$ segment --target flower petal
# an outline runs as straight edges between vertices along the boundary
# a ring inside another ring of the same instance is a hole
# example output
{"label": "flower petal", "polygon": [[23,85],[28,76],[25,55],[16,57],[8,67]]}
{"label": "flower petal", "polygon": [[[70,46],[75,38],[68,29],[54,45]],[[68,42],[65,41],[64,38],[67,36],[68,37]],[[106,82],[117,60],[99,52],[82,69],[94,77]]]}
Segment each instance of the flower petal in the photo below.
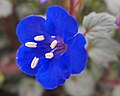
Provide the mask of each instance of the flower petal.
{"label": "flower petal", "polygon": [[34,37],[38,35],[39,35],[43,34],[41,35],[45,34],[43,32],[43,28],[42,30],[43,26],[44,22],[45,22],[44,18],[41,17],[37,15],[30,15],[32,16],[28,16],[21,20],[17,27],[16,31],[18,31],[16,33],[20,42],[23,43],[28,42],[32,41],[30,42],[34,41]]}
{"label": "flower petal", "polygon": [[68,48],[66,53],[64,55],[63,53],[63,58],[67,59],[64,61],[65,65],[66,63],[68,67],[70,72],[73,74],[77,74],[82,72],[84,69],[86,65],[88,57],[86,50],[84,46],[85,46],[86,42],[85,37],[84,39],[83,35],[79,34],[78,33],[75,37],[70,40],[69,40],[67,44],[68,44],[68,47],[66,48]]}
{"label": "flower petal", "polygon": [[[70,15],[68,13],[66,10],[59,6],[55,6],[57,5],[50,7],[48,8],[46,13],[47,13],[46,15],[47,17],[45,25],[49,30],[48,31],[49,34],[54,36],[54,35],[56,36],[57,35],[65,39],[67,39],[75,35],[78,31],[78,24],[76,20]],[[52,31],[49,31],[50,30]]]}
{"label": "flower petal", "polygon": [[[42,50],[42,52],[40,48],[29,48],[25,46],[21,46],[18,50],[17,55],[16,53],[16,58],[17,64],[20,70],[25,73],[29,75],[34,76],[37,72],[39,68],[41,65],[39,61],[40,61],[40,57],[44,56],[44,52],[47,50]],[[35,57],[39,58],[39,59],[38,63],[34,69],[32,67],[31,69],[31,64],[34,58]]]}
{"label": "flower petal", "polygon": [[43,88],[51,90],[61,85],[65,82],[65,80],[69,78],[70,74],[67,69],[65,65],[62,65],[61,60],[60,62],[60,58],[54,58],[51,60],[45,61],[47,62],[43,64],[38,71],[37,75],[36,76],[37,82],[38,80],[39,84],[40,82]]}

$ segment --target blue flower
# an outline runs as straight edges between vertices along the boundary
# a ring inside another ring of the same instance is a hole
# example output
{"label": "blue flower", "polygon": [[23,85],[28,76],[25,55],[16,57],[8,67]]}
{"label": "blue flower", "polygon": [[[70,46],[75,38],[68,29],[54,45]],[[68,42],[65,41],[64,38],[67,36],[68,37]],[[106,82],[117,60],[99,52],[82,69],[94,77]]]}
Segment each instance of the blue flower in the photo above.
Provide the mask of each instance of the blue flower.
{"label": "blue flower", "polygon": [[41,84],[43,88],[51,90],[63,84],[70,76],[70,74],[77,74],[81,73],[84,69],[85,68],[88,56],[85,47],[86,41],[83,35],[79,33],[78,32],[78,24],[76,20],[70,15],[68,13],[66,10],[59,6],[55,5],[48,8],[46,14],[46,21],[45,19],[38,15],[34,15],[28,16],[21,20],[17,27],[17,35],[19,40],[22,45],[18,50],[16,57],[17,64],[21,71],[29,75],[34,76],[35,76],[37,81]]}

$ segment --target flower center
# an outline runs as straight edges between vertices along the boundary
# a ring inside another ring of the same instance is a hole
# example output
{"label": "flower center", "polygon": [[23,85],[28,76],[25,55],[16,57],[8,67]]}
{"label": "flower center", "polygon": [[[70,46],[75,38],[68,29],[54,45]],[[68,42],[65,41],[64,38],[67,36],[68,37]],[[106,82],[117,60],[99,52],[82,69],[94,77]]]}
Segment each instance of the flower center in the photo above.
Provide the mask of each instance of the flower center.
{"label": "flower center", "polygon": [[[63,54],[65,54],[63,53],[67,50],[67,46],[66,45],[61,38],[57,38],[54,36],[50,37],[53,39],[55,39],[50,43],[52,44],[48,44],[45,46],[38,46],[36,42],[26,42],[25,45],[26,47],[33,48],[38,48],[36,47],[43,48],[51,48],[51,51],[50,52],[46,52],[44,56],[40,57],[35,57],[37,56],[34,57],[31,63],[31,68],[35,68],[36,67],[39,60],[40,59],[44,58],[51,59],[55,56],[61,56]],[[40,42],[47,43],[43,40],[46,38],[42,35],[34,37],[34,40],[38,42]]]}
{"label": "flower center", "polygon": [[60,56],[66,51],[67,47],[64,42],[60,39],[58,40],[56,45],[52,51],[55,55]]}

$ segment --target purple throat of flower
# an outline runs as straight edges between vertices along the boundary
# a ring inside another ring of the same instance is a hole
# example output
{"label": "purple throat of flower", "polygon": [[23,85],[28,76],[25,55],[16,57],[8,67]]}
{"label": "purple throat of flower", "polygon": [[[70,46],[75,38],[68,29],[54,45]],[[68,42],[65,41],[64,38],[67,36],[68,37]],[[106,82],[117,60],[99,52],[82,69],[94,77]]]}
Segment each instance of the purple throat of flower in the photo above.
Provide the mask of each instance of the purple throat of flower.
{"label": "purple throat of flower", "polygon": [[64,54],[67,49],[67,45],[64,43],[62,39],[60,39],[59,41],[58,39],[58,44],[56,45],[54,53],[59,56],[63,54]]}

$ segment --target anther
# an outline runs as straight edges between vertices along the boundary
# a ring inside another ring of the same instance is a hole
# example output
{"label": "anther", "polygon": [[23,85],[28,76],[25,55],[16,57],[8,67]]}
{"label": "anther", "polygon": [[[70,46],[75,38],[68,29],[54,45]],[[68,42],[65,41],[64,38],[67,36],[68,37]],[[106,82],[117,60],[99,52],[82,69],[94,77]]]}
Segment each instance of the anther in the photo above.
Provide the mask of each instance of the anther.
{"label": "anther", "polygon": [[45,39],[43,35],[38,36],[34,37],[34,40],[37,41],[43,41]]}
{"label": "anther", "polygon": [[54,54],[51,52],[45,54],[45,58],[49,59],[53,58]]}
{"label": "anther", "polygon": [[50,45],[51,49],[54,49],[55,48],[57,44],[57,40],[54,40]]}
{"label": "anther", "polygon": [[25,45],[26,47],[35,48],[37,47],[37,43],[33,42],[29,42],[25,43]]}
{"label": "anther", "polygon": [[37,66],[39,59],[39,58],[34,57],[33,61],[32,59],[31,68],[33,69]]}

